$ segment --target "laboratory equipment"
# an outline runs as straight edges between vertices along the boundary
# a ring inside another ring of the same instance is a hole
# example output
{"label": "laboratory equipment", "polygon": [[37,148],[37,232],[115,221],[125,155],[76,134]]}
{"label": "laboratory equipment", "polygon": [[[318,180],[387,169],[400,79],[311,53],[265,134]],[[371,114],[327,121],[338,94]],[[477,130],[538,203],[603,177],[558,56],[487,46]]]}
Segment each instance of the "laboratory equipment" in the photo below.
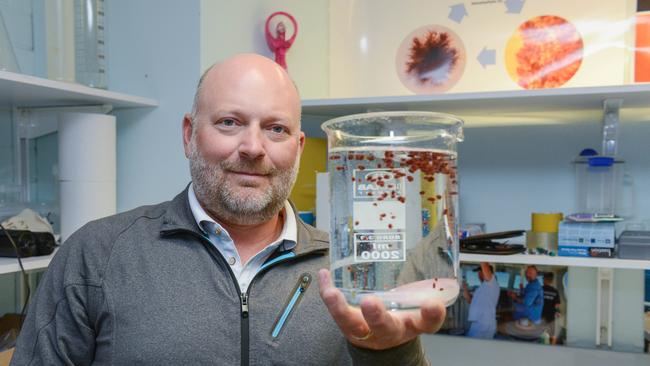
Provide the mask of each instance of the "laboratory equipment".
{"label": "laboratory equipment", "polygon": [[75,26],[75,67],[76,81],[92,87],[105,89],[107,87],[106,64],[106,53],[104,31],[105,22],[104,21],[104,0],[75,0],[74,8]]}
{"label": "laboratory equipment", "polygon": [[596,151],[592,149],[584,149],[574,161],[576,176],[577,213],[606,214],[616,214],[620,205],[620,201],[622,185],[622,170],[621,166],[623,161],[614,157],[597,155]]}
{"label": "laboratory equipment", "polygon": [[620,235],[618,239],[618,258],[628,259],[650,260],[650,230],[625,230]]}
{"label": "laboratory equipment", "polygon": [[[418,308],[426,299],[439,299],[448,306],[454,302],[459,292],[458,265],[458,206],[457,143],[463,140],[462,121],[455,116],[429,112],[378,112],[341,117],[325,122],[322,126],[328,137],[328,164],[331,204],[330,209],[331,271],[335,286],[341,290],[349,304],[357,306],[366,295],[374,295],[380,298],[387,308],[395,310]],[[422,230],[423,221],[429,230]]]}

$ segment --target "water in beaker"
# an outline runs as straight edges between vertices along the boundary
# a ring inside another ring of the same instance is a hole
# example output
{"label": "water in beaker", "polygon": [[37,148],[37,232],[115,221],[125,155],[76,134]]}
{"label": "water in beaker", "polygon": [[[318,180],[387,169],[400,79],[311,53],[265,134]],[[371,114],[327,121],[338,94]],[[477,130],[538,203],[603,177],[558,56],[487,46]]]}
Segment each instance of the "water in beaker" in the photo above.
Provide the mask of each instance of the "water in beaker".
{"label": "water in beaker", "polygon": [[428,112],[383,112],[347,116],[328,121],[322,127],[328,135],[328,166],[331,200],[330,242],[331,271],[335,286],[343,292],[349,304],[358,305],[363,296],[377,295],[389,309],[417,309],[425,299],[438,298],[448,306],[454,302],[459,292],[458,267],[458,187],[456,143],[462,140],[462,121],[454,116]]}

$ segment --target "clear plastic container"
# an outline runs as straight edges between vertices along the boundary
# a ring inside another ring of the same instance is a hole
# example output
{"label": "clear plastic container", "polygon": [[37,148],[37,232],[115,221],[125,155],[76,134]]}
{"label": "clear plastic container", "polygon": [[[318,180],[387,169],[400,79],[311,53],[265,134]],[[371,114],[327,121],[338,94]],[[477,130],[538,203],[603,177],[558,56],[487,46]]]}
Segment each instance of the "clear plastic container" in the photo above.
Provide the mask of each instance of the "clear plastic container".
{"label": "clear plastic container", "polygon": [[75,0],[74,8],[75,24],[75,65],[76,81],[92,87],[105,89],[107,87],[106,68],[106,60],[104,30],[104,0]]}
{"label": "clear plastic container", "polygon": [[576,208],[578,213],[603,214],[612,215],[619,214],[618,209],[620,205],[622,185],[622,160],[615,159],[614,157],[596,155],[595,151],[590,149],[586,149],[574,161],[576,176]]}
{"label": "clear plastic container", "polygon": [[459,292],[458,265],[458,205],[457,144],[463,137],[461,120],[454,116],[429,112],[381,112],[347,116],[325,122],[321,128],[328,134],[328,164],[331,200],[330,241],[331,271],[335,286],[343,292],[349,304],[358,305],[364,296],[377,295],[389,309],[397,310],[419,308],[423,301],[430,298],[439,299],[448,306],[454,302]]}

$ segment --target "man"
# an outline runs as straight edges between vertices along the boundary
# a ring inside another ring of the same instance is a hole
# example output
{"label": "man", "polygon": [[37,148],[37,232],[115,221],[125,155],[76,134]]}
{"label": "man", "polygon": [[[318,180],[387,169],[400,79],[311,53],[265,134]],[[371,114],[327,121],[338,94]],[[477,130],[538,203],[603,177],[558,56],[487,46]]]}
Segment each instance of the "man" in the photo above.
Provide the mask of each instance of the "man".
{"label": "man", "polygon": [[541,318],[543,306],[543,292],[542,287],[537,278],[538,273],[537,268],[533,265],[526,267],[525,275],[527,282],[525,289],[522,282],[519,288],[523,291],[520,295],[510,292],[509,295],[515,303],[514,320],[526,318],[534,324],[537,325],[541,323]]}
{"label": "man", "polygon": [[474,293],[470,294],[467,287],[467,283],[463,282],[463,294],[466,301],[470,304],[468,316],[468,320],[471,325],[466,333],[467,337],[490,339],[494,338],[497,326],[496,317],[496,309],[500,293],[500,287],[489,263],[481,262],[478,271],[478,276],[481,283]]}
{"label": "man", "polygon": [[389,313],[377,298],[365,298],[358,310],[347,305],[341,292],[332,286],[327,268],[329,264],[327,235],[302,223],[287,199],[295,178],[305,140],[300,128],[300,97],[285,70],[267,58],[248,54],[236,56],[213,66],[200,79],[191,114],[185,115],[182,127],[185,153],[190,162],[192,185],[169,202],[148,206],[89,223],[70,237],[53,260],[32,303],[14,357],[13,365],[34,364],[188,365],[283,364],[388,364],[417,365],[426,363],[417,335],[438,330],[444,317],[444,308],[439,302],[429,302],[417,313]]}
{"label": "man", "polygon": [[554,276],[554,272],[546,272],[544,275],[544,287],[543,285],[544,302],[543,306],[542,317],[548,325],[550,337],[550,344],[557,344],[557,338],[556,319],[560,314],[560,307],[561,301],[559,291],[553,286]]}

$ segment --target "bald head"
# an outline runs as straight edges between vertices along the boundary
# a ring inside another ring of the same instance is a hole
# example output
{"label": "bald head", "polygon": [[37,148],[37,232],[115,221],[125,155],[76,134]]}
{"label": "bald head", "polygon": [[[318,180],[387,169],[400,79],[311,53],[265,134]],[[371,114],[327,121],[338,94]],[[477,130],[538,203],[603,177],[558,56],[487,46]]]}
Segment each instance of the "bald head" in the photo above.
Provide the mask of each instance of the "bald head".
{"label": "bald head", "polygon": [[193,120],[195,120],[203,103],[207,103],[206,96],[211,96],[220,92],[220,88],[228,89],[243,82],[255,83],[279,92],[289,100],[294,113],[296,113],[300,122],[300,100],[299,93],[295,84],[285,70],[271,59],[257,54],[238,54],[210,66],[202,75],[198,83],[194,98],[191,115]]}
{"label": "bald head", "polygon": [[183,140],[186,156],[190,161],[190,169],[195,193],[200,203],[212,217],[227,223],[239,225],[262,225],[276,218],[288,196],[295,181],[304,144],[304,134],[300,130],[300,100],[297,90],[285,70],[274,62],[262,56],[243,53],[211,66],[201,78],[196,94],[192,114],[186,114],[183,119]]}

